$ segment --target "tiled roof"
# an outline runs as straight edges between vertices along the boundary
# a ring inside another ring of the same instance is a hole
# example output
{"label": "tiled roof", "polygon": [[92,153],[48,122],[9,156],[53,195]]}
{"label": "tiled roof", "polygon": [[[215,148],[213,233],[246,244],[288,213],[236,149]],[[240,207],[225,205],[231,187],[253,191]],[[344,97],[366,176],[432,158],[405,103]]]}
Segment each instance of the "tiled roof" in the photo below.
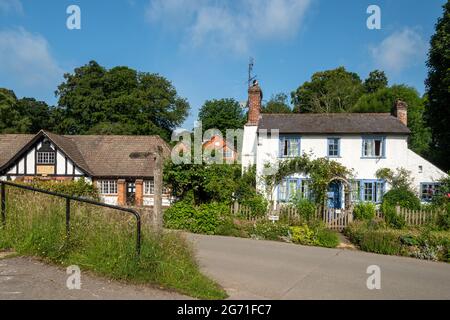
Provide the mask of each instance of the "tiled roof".
{"label": "tiled roof", "polygon": [[170,155],[170,148],[166,142],[158,136],[127,136],[79,135],[75,136],[63,135],[59,135],[42,131],[36,135],[0,135],[0,169],[9,162],[21,150],[34,139],[43,134],[47,136],[61,150],[70,158],[74,161],[76,165],[92,176],[97,177],[152,177],[155,164],[154,155],[159,145],[163,148],[163,155],[166,157]]}
{"label": "tiled roof", "polygon": [[387,113],[344,113],[322,114],[303,114],[295,113],[293,114],[262,114],[259,123],[259,129],[279,129],[281,133],[318,134],[409,134],[410,130],[401,122],[395,117]]}

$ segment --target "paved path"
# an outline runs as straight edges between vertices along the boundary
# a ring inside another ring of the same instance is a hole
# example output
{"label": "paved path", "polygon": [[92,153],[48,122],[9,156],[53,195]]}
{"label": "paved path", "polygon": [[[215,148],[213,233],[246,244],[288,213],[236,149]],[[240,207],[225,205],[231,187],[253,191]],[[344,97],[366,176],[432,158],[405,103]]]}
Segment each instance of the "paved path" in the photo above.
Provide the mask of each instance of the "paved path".
{"label": "paved path", "polygon": [[[218,281],[227,291],[232,299],[450,299],[450,264],[425,261],[411,258],[379,255],[352,250],[318,248],[275,242],[236,238],[187,234],[188,238],[194,241],[201,267],[205,273]],[[369,265],[378,265],[381,269],[381,290],[368,290],[366,283],[369,276],[366,272]]]}
{"label": "paved path", "polygon": [[188,298],[179,294],[147,286],[129,285],[90,275],[82,272],[81,277],[81,290],[69,290],[66,285],[67,277],[65,270],[50,265],[44,264],[34,259],[21,257],[19,258],[10,258],[0,259],[0,300],[25,299],[44,299],[48,300],[57,299],[71,300],[72,299],[83,300],[118,299],[133,300],[156,299],[185,299]]}

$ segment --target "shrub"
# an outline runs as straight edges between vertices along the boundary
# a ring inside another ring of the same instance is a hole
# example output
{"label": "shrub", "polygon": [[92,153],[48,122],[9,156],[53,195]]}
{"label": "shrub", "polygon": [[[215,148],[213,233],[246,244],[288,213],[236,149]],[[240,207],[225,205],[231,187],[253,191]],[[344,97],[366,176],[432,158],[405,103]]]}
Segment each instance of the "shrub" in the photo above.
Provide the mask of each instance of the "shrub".
{"label": "shrub", "polygon": [[314,219],[316,211],[316,205],[312,202],[306,199],[302,198],[298,198],[298,199],[294,198],[292,201],[297,210],[298,211],[301,218],[307,221]]}
{"label": "shrub", "polygon": [[285,237],[289,237],[289,226],[281,223],[275,223],[268,221],[261,222],[257,222],[252,225],[249,229],[248,234],[253,238],[269,240],[281,240]]}
{"label": "shrub", "polygon": [[442,211],[439,212],[436,221],[436,225],[442,230],[450,230],[450,203],[447,203],[444,207]]}
{"label": "shrub", "polygon": [[290,228],[291,234],[291,238],[292,242],[304,245],[317,245],[318,243],[317,241],[315,232],[311,229],[309,227],[306,223],[301,226],[295,226]]}
{"label": "shrub", "polygon": [[406,222],[403,217],[399,216],[396,211],[395,207],[386,202],[385,204],[385,201],[382,205],[382,209],[385,219],[386,223],[390,226],[397,229],[401,229],[405,227],[406,227]]}
{"label": "shrub", "polygon": [[393,255],[397,255],[401,253],[402,246],[400,241],[398,235],[392,232],[388,231],[366,231],[362,236],[359,245],[361,249],[365,251],[383,254]]}
{"label": "shrub", "polygon": [[353,212],[356,220],[369,220],[374,218],[376,214],[376,208],[374,204],[369,202],[361,202],[363,203],[358,203],[355,207]]}
{"label": "shrub", "polygon": [[75,181],[72,180],[68,181],[57,181],[51,180],[47,181],[35,180],[30,183],[25,184],[36,188],[54,192],[72,196],[79,197],[89,198],[97,200],[99,199],[99,195],[98,190],[95,185],[90,183],[86,182],[84,178],[81,178]]}
{"label": "shrub", "polygon": [[419,198],[410,190],[404,187],[400,187],[402,188],[393,189],[387,192],[383,197],[383,204],[386,204],[390,206],[394,206],[398,205],[401,207],[414,210],[420,210],[421,204]]}
{"label": "shrub", "polygon": [[246,198],[241,201],[241,204],[250,208],[251,210],[251,216],[254,217],[262,217],[266,215],[268,206],[268,202],[262,195],[258,194],[254,194]]}
{"label": "shrub", "polygon": [[195,210],[194,217],[194,222],[191,231],[198,233],[207,234],[212,235],[216,233],[216,230],[220,223],[220,216],[228,214],[229,209],[227,205],[223,204],[215,203],[210,203],[206,204],[203,204]]}
{"label": "shrub", "polygon": [[175,203],[164,212],[164,224],[166,228],[180,230],[187,230],[192,231],[193,227],[195,224],[195,218],[196,210],[194,206],[190,203],[186,201],[180,201]]}
{"label": "shrub", "polygon": [[324,228],[320,228],[317,232],[317,241],[319,246],[330,248],[334,248],[338,246],[340,242],[337,233],[331,230]]}

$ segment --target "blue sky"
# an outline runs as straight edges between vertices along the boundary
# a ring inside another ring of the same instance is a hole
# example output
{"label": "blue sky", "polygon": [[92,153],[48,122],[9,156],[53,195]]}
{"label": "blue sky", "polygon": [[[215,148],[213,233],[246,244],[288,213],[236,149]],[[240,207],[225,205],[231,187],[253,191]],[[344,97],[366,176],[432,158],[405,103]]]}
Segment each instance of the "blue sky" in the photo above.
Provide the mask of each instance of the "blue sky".
{"label": "blue sky", "polygon": [[[289,93],[311,77],[314,72],[343,66],[365,78],[371,70],[378,68],[386,71],[391,83],[403,83],[413,86],[423,93],[427,69],[425,64],[429,41],[445,0],[370,0],[239,0],[233,1],[201,0],[0,0],[0,86],[14,90],[19,97],[28,96],[43,100],[53,105],[57,103],[54,92],[64,73],[93,59],[107,67],[124,65],[143,71],[158,73],[171,80],[181,96],[187,98],[191,106],[191,114],[184,124],[184,128],[191,128],[201,105],[207,99],[232,97],[240,101],[246,101],[247,66],[250,55],[255,59],[255,72],[262,86],[266,99],[279,92]],[[66,27],[67,7],[74,4],[81,8],[81,30],[70,30]],[[369,30],[366,26],[368,5],[377,4],[381,9],[381,30]]]}

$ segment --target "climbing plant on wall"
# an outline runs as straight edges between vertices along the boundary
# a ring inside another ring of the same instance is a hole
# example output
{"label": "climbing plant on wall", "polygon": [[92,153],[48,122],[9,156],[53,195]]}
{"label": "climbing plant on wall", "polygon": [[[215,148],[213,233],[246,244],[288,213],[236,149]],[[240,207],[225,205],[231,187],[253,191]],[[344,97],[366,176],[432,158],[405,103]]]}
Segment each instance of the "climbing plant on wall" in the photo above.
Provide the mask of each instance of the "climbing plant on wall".
{"label": "climbing plant on wall", "polygon": [[271,196],[275,187],[283,181],[283,179],[296,173],[302,173],[311,179],[310,186],[311,190],[315,196],[314,197],[316,203],[321,204],[324,202],[329,183],[334,179],[340,179],[349,180],[352,175],[352,171],[336,161],[325,158],[320,158],[312,159],[312,155],[308,154],[301,155],[303,156],[283,160],[274,165],[266,164],[265,173],[263,179],[265,183],[267,192]]}

